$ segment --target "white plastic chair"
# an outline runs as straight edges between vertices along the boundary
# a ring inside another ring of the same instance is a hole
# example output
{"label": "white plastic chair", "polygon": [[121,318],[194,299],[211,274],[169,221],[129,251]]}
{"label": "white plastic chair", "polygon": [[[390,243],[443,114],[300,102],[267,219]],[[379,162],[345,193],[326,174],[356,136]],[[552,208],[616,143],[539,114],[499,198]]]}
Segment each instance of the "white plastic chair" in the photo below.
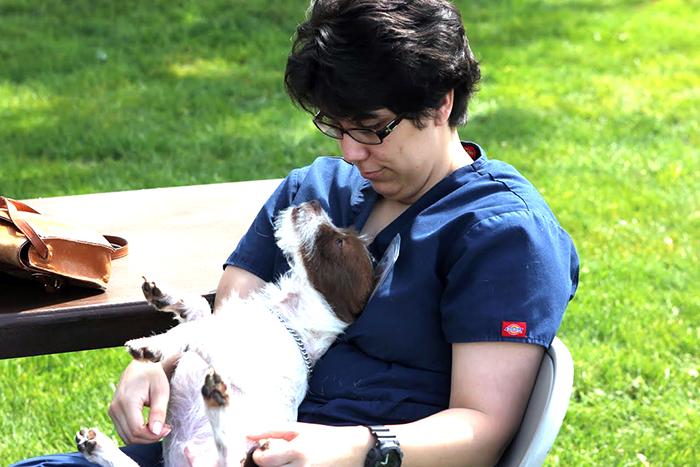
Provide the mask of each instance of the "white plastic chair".
{"label": "white plastic chair", "polygon": [[545,353],[520,427],[514,438],[497,465],[501,467],[529,467],[542,465],[557,436],[566,413],[573,385],[573,362],[570,352],[561,340],[555,337],[551,345]]}

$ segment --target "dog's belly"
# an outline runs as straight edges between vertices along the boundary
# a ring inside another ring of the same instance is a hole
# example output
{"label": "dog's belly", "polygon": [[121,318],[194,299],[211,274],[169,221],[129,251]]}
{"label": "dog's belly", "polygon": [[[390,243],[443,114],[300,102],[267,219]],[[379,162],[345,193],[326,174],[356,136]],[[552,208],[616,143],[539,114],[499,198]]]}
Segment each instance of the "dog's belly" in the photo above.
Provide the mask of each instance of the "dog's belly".
{"label": "dog's belly", "polygon": [[248,303],[247,306],[233,310],[223,309],[203,328],[198,331],[202,335],[194,336],[210,364],[216,371],[243,393],[248,395],[265,394],[274,399],[279,399],[284,396],[296,399],[304,394],[307,377],[305,365],[298,346],[289,332],[270,311],[256,303]]}
{"label": "dog's belly", "polygon": [[268,429],[279,423],[296,420],[298,406],[304,396],[307,386],[306,369],[298,347],[285,328],[266,309],[251,313],[246,310],[229,310],[228,314],[215,316],[206,327],[198,328],[201,334],[191,336],[193,343],[212,363],[208,363],[197,353],[190,351],[183,354],[171,379],[171,393],[168,414],[168,422],[172,428],[171,434],[164,440],[164,457],[168,466],[189,465],[184,450],[186,446],[199,445],[198,452],[204,445],[215,451],[211,425],[206,413],[201,391],[207,371],[213,366],[229,387],[229,406],[225,408],[222,414],[228,427],[230,446],[239,446],[238,450],[248,450],[245,435],[258,430]]}
{"label": "dog's belly", "polygon": [[209,366],[196,354],[192,352],[185,352],[180,359],[177,367],[170,381],[170,397],[168,409],[168,423],[172,428],[171,432],[164,440],[163,445],[165,465],[174,467],[190,465],[184,453],[185,447],[191,443],[200,444],[211,444],[211,448],[215,449],[213,442],[211,426],[207,418],[201,394],[202,383]]}

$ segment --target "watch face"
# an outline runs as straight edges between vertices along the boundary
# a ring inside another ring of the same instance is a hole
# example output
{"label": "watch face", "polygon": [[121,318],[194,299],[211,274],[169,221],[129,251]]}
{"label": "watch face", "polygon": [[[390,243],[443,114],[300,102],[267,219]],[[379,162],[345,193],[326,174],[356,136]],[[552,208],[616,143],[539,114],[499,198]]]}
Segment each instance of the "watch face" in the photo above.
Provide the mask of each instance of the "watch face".
{"label": "watch face", "polygon": [[377,465],[389,467],[397,467],[401,466],[401,456],[399,450],[391,449],[385,453],[384,459],[377,464]]}

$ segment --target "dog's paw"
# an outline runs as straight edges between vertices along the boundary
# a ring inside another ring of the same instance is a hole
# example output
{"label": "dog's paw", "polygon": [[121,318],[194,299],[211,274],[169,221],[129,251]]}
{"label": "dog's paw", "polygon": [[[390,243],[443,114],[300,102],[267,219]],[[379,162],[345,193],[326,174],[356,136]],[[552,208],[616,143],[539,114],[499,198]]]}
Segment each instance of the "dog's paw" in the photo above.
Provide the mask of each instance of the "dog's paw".
{"label": "dog's paw", "polygon": [[154,308],[159,311],[173,313],[178,321],[187,321],[194,317],[193,315],[197,310],[189,307],[182,298],[179,298],[164,291],[162,286],[158,286],[155,282],[149,280],[145,277],[143,277],[142,291],[148,303]]}
{"label": "dog's paw", "polygon": [[120,450],[115,442],[96,428],[83,428],[76,433],[75,440],[78,451],[89,461],[100,466],[123,467],[139,467],[136,463]]}
{"label": "dog's paw", "polygon": [[163,355],[160,350],[149,345],[149,338],[140,338],[127,341],[124,346],[135,360],[155,362],[159,362],[163,359]]}
{"label": "dog's paw", "polygon": [[97,437],[98,430],[94,429],[82,428],[75,434],[75,442],[77,446],[78,451],[86,455],[91,455],[97,445],[96,437]]}
{"label": "dog's paw", "polygon": [[228,388],[219,374],[212,369],[211,368],[205,377],[205,381],[201,391],[206,405],[213,408],[218,407],[227,406],[229,402]]}
{"label": "dog's paw", "polygon": [[171,296],[171,295],[165,292],[154,282],[149,280],[145,277],[143,277],[142,291],[149,304],[158,310],[163,311],[171,311],[168,309],[179,301]]}
{"label": "dog's paw", "polygon": [[96,428],[82,428],[76,433],[75,440],[77,448],[88,460],[94,462],[105,458],[105,453],[109,451],[112,447],[116,449],[115,443],[108,437],[102,433]]}

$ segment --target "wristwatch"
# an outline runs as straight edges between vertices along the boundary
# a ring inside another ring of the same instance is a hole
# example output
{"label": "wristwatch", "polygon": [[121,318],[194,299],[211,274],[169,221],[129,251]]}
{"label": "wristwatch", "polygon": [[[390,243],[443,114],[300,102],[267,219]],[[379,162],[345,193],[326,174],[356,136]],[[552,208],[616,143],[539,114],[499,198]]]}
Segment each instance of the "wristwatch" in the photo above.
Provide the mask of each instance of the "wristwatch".
{"label": "wristwatch", "polygon": [[379,425],[375,426],[366,426],[376,441],[375,445],[370,449],[365,460],[364,467],[397,467],[401,466],[402,462],[403,453],[396,435],[392,434],[389,428]]}

